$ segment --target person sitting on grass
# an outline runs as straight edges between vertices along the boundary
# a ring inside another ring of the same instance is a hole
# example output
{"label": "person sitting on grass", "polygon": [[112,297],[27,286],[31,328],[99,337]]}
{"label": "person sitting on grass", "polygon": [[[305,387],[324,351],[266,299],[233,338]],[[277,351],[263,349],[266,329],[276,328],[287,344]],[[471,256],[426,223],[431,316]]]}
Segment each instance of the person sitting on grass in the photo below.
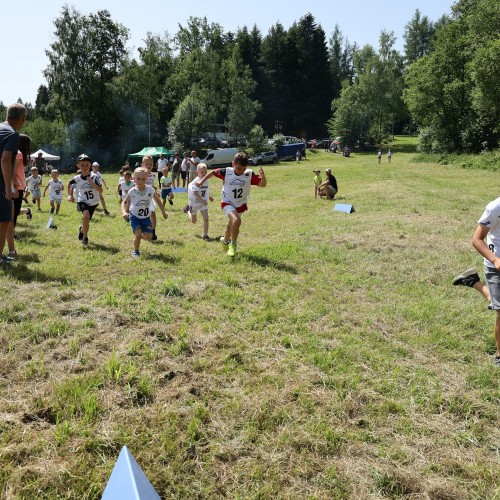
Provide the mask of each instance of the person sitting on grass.
{"label": "person sitting on grass", "polygon": [[472,240],[472,244],[476,251],[484,257],[484,271],[486,280],[486,284],[481,281],[476,269],[473,268],[463,272],[454,279],[453,285],[461,285],[471,287],[481,294],[489,303],[488,308],[496,312],[496,318],[494,330],[496,345],[495,365],[500,368],[500,198],[498,198],[488,204],[480,218]]}
{"label": "person sitting on grass", "polygon": [[131,188],[122,204],[122,214],[124,219],[130,222],[134,236],[135,234],[133,257],[140,257],[140,244],[142,239],[152,241],[153,231],[152,221],[150,217],[152,202],[154,200],[161,211],[165,220],[169,217],[160,199],[153,186],[147,185],[148,178],[150,172],[145,167],[139,167],[134,170],[134,177],[135,187]]}
{"label": "person sitting on grass", "polygon": [[327,199],[333,199],[337,193],[338,189],[336,178],[332,175],[330,167],[325,170],[326,176],[326,180],[318,186],[318,192],[321,197]]}

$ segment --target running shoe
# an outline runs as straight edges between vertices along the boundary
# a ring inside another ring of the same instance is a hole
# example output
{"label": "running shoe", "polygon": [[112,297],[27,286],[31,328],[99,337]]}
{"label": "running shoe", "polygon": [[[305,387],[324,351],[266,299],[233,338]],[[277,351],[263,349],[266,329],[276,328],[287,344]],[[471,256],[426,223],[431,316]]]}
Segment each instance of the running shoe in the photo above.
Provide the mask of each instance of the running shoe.
{"label": "running shoe", "polygon": [[220,241],[223,247],[224,252],[227,252],[229,249],[229,242],[226,242],[224,239],[224,237],[222,237],[221,236]]}
{"label": "running shoe", "polygon": [[236,250],[237,246],[236,243],[230,243],[229,246],[228,253],[227,251],[228,256],[233,257],[236,255]]}
{"label": "running shoe", "polygon": [[472,287],[481,280],[475,268],[470,269],[465,271],[456,277],[453,281],[453,285],[461,285],[465,286]]}
{"label": "running shoe", "polygon": [[78,240],[82,241],[84,237],[82,230],[82,225],[80,225],[78,231]]}
{"label": "running shoe", "polygon": [[32,220],[32,213],[30,208],[27,208],[27,210],[26,214],[27,220]]}
{"label": "running shoe", "polygon": [[89,237],[83,237],[82,241],[82,245],[86,247],[86,245],[87,247],[89,242],[88,238]]}
{"label": "running shoe", "polygon": [[136,250],[134,250],[131,255],[133,256],[131,257],[139,257],[140,255],[140,251]]}

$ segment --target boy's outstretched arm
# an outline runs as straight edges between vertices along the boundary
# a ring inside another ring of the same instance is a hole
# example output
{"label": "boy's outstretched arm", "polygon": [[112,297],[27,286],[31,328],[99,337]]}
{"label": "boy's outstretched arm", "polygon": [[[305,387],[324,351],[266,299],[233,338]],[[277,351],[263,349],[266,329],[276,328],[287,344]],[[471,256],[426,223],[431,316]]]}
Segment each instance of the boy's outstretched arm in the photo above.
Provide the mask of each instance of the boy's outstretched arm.
{"label": "boy's outstretched arm", "polygon": [[472,244],[476,250],[480,254],[494,264],[495,268],[500,271],[500,258],[495,255],[488,247],[485,241],[484,241],[489,231],[488,227],[482,225],[478,225],[472,239]]}
{"label": "boy's outstretched arm", "polygon": [[200,181],[195,184],[199,187],[200,187],[208,180],[215,175],[215,171],[213,170],[209,172],[200,180]]}
{"label": "boy's outstretched arm", "polygon": [[260,187],[266,187],[267,183],[265,173],[262,167],[260,165],[259,170],[259,175],[261,179],[258,185]]}

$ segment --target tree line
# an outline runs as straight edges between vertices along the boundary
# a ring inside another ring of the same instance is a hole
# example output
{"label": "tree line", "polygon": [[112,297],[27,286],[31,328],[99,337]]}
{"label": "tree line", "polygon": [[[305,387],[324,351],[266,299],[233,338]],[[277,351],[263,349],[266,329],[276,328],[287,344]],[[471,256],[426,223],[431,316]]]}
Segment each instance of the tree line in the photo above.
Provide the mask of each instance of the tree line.
{"label": "tree line", "polygon": [[36,147],[50,146],[69,158],[84,149],[89,154],[107,152],[110,161],[148,145],[165,144],[178,151],[190,146],[215,124],[225,124],[232,137],[250,136],[254,138],[283,134],[304,138],[341,136],[346,143],[383,143],[395,133],[419,133],[424,151],[474,152],[498,147],[499,135],[500,17],[497,0],[457,0],[450,13],[433,23],[418,10],[405,26],[403,55],[396,50],[394,32],[381,31],[378,48],[350,43],[337,25],[329,38],[311,14],[307,14],[286,30],[278,21],[264,37],[257,26],[240,28],[235,32],[227,32],[217,23],[211,23],[205,18],[191,17],[173,36],[148,33],[135,59],[126,48],[129,30],[113,20],[106,9],[84,16],[73,7],[65,6],[54,23],[54,41],[46,51],[49,62],[44,72],[47,84],[39,87],[34,107],[27,102],[31,120],[26,129]]}

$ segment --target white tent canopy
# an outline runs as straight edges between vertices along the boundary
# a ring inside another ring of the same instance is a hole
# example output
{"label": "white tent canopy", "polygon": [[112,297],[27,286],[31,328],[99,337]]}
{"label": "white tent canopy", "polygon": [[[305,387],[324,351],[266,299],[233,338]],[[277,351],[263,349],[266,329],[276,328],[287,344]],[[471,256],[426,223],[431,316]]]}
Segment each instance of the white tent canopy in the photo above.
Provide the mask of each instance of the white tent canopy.
{"label": "white tent canopy", "polygon": [[53,155],[44,151],[41,149],[30,155],[30,158],[33,159],[37,158],[39,153],[42,153],[42,157],[46,160],[59,160],[60,158],[59,156]]}

